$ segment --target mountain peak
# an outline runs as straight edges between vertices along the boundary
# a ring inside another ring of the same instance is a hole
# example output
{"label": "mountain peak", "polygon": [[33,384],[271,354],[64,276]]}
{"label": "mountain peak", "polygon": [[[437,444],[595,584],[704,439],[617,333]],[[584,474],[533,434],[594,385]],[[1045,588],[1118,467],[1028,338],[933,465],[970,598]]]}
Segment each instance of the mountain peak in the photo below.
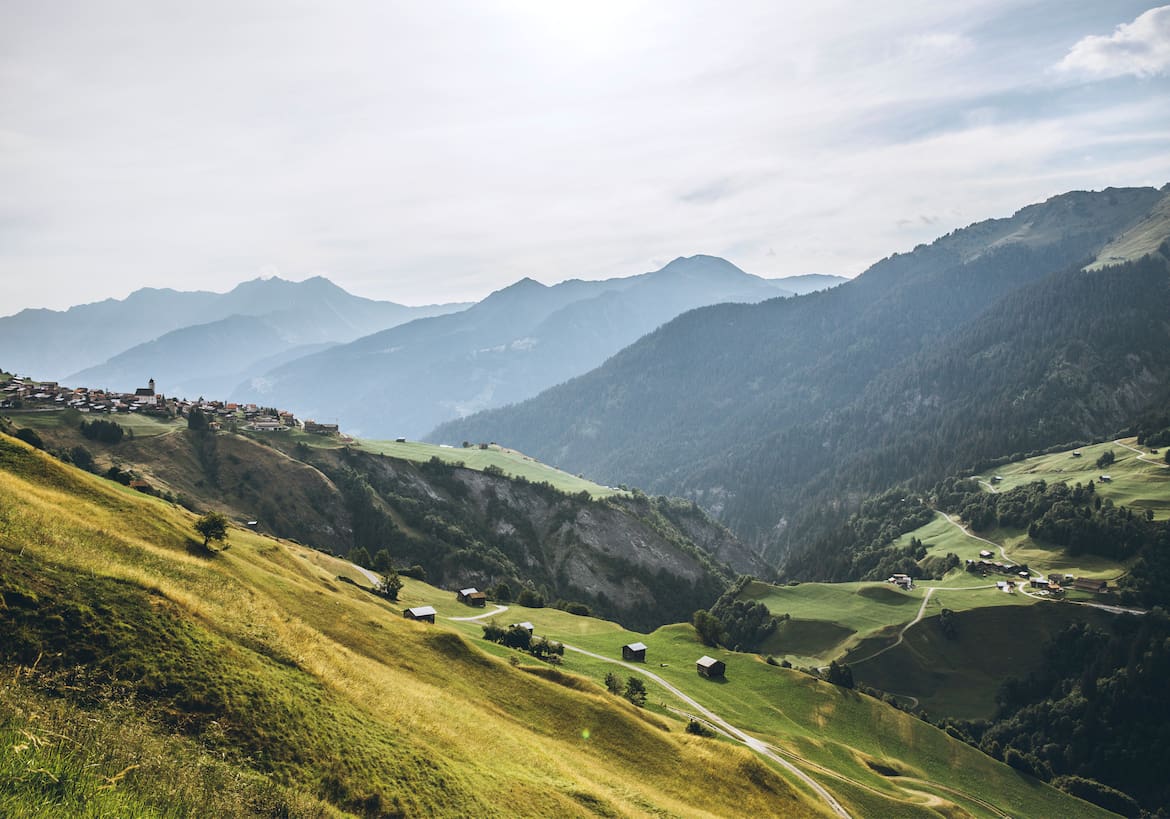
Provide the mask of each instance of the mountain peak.
{"label": "mountain peak", "polygon": [[697,254],[690,257],[677,257],[659,270],[658,274],[666,275],[747,276],[746,272],[727,260],[720,257],[702,254]]}

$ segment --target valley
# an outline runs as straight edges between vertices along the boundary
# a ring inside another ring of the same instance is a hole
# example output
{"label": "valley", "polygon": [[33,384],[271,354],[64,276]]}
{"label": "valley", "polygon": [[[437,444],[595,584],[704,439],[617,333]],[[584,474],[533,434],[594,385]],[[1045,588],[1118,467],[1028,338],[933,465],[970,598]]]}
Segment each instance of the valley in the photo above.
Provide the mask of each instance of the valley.
{"label": "valley", "polygon": [[[20,623],[19,640],[5,649],[5,659],[24,668],[29,683],[5,682],[0,730],[33,735],[42,756],[5,760],[22,792],[36,786],[36,764],[53,764],[62,775],[74,757],[19,716],[24,709],[45,710],[35,694],[85,659],[89,640],[106,645],[90,669],[95,684],[106,675],[164,709],[137,728],[162,741],[259,750],[277,742],[293,756],[263,754],[245,765],[282,799],[327,815],[332,806],[362,813],[362,804],[412,812],[410,806],[477,805],[493,816],[504,771],[511,797],[532,790],[532,803],[571,816],[599,803],[626,815],[639,815],[657,805],[682,814],[755,804],[762,813],[825,815],[832,809],[787,770],[684,732],[676,712],[695,709],[647,677],[650,698],[644,711],[606,694],[600,683],[614,662],[570,650],[559,667],[507,662],[516,651],[483,642],[481,624],[449,592],[406,577],[397,602],[385,601],[361,589],[368,579],[323,553],[232,527],[227,549],[207,558],[191,550],[190,515],[165,503],[62,465],[9,438],[0,438],[4,466],[0,534],[6,624]],[[689,626],[671,625],[643,635],[612,623],[553,609],[510,604],[498,621],[531,620],[540,635],[615,660],[623,643],[639,638],[649,646],[646,667],[723,722],[752,737],[820,783],[848,815],[928,816],[939,805],[954,805],[972,815],[1038,814],[1038,798],[1072,816],[1098,816],[1096,808],[1044,787],[881,702],[750,656],[702,646]],[[107,795],[130,812],[150,805],[158,769],[125,772]],[[231,728],[220,736],[206,717],[167,728],[166,705],[197,691]],[[152,616],[130,632],[109,631],[105,620],[77,620],[68,650],[49,613],[75,619],[84,600],[131,622]],[[662,776],[687,763],[704,765],[703,785],[659,791]],[[325,768],[330,752],[311,738],[320,729],[365,752],[337,757],[341,767]],[[708,653],[727,663],[726,682],[709,682],[694,674],[694,660]],[[70,778],[72,798],[103,798],[99,777]],[[433,626],[404,621],[402,608],[430,604],[440,612]],[[470,749],[477,744],[508,750],[489,774]],[[115,700],[71,704],[99,721],[119,708]],[[178,647],[179,636],[191,646],[217,647],[222,659],[213,663]],[[157,636],[140,648],[126,638],[144,628]],[[637,780],[618,773],[623,760],[637,760]],[[153,652],[143,673],[134,670],[137,650]],[[305,776],[312,770],[334,784],[322,789]],[[398,761],[390,770],[376,761],[391,749]],[[158,598],[154,607],[136,608],[140,593]],[[85,584],[63,581],[81,571],[95,578]],[[129,762],[111,758],[107,778]],[[309,712],[295,704],[304,697],[320,704]]]}

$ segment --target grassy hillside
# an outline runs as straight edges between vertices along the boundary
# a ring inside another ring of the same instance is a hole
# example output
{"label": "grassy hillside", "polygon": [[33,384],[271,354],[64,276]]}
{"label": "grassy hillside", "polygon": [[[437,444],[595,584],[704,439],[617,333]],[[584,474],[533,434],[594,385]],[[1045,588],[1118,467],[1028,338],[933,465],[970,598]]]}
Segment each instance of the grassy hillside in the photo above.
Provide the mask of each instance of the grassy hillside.
{"label": "grassy hillside", "polygon": [[[234,528],[227,549],[209,557],[194,538],[189,513],[54,461],[17,441],[0,436],[0,623],[9,637],[0,648],[0,771],[11,784],[0,797],[0,812],[46,816],[91,809],[117,815],[386,815],[824,815],[824,807],[785,773],[729,743],[685,734],[674,708],[686,707],[652,683],[650,708],[638,710],[594,684],[609,670],[628,671],[569,651],[563,671],[508,662],[515,652],[482,642],[479,622],[446,619],[474,614],[446,592],[409,580],[397,604],[375,597],[355,583],[351,568],[321,553]],[[687,626],[669,626],[650,635],[634,635],[610,623],[554,610],[513,607],[500,621],[533,620],[538,632],[611,657],[629,639],[640,637],[651,645],[650,669],[798,763],[831,790],[855,816],[1042,815],[1096,816],[1101,812],[1021,775],[876,700],[764,663],[757,658],[703,648]],[[710,652],[729,663],[727,683],[710,683],[695,676],[693,661]],[[403,620],[400,608],[424,601],[440,608],[434,626]]]}
{"label": "grassy hillside", "polygon": [[[704,647],[689,626],[672,624],[645,635],[627,631],[613,624],[551,610],[515,607],[494,616],[499,625],[528,619],[536,626],[536,632],[607,657],[620,658],[623,643],[638,640],[649,645],[646,668],[766,742],[816,776],[857,816],[881,816],[990,815],[1042,816],[1054,808],[1079,816],[1094,809],[1051,792],[969,747],[958,744],[938,730],[872,698],[832,686],[796,671],[766,664],[760,657]],[[434,596],[424,585],[411,583],[402,599],[433,603],[442,615],[467,616],[467,610],[445,594]],[[607,672],[630,673],[629,669],[567,651],[565,667],[601,681]],[[705,653],[726,662],[726,682],[713,682],[697,677],[694,662]],[[649,707],[666,714],[692,711],[652,681]],[[471,636],[482,632],[478,621],[454,623]]]}
{"label": "grassy hillside", "polygon": [[[678,723],[647,714],[588,686],[565,687],[490,657],[454,631],[404,621],[398,608],[336,578],[340,565],[315,552],[233,528],[228,549],[207,557],[193,537],[190,514],[69,467],[0,435],[0,617],[5,633],[0,720],[0,770],[8,774],[2,811],[24,815],[71,813],[80,805],[102,805],[118,815],[207,815],[202,786],[214,784],[216,813],[308,815],[516,815],[594,815],[773,813],[814,816],[822,809],[780,775],[743,751],[682,734]],[[684,770],[703,770],[704,777],[678,776]]]}
{"label": "grassy hillside", "polygon": [[116,480],[143,479],[151,492],[196,511],[219,510],[238,522],[255,521],[256,531],[288,538],[380,568],[392,558],[398,567],[421,566],[430,580],[440,586],[493,588],[503,582],[516,593],[525,586],[549,600],[577,602],[636,627],[648,628],[685,618],[720,595],[732,571],[763,573],[764,565],[729,533],[690,505],[650,499],[639,493],[609,491],[497,447],[456,449],[396,442],[367,443],[301,433],[216,433],[188,430],[184,424],[135,418],[120,443],[86,440],[77,427],[83,415],[67,412],[13,413],[13,427],[34,425],[47,450],[103,474],[117,466]]}

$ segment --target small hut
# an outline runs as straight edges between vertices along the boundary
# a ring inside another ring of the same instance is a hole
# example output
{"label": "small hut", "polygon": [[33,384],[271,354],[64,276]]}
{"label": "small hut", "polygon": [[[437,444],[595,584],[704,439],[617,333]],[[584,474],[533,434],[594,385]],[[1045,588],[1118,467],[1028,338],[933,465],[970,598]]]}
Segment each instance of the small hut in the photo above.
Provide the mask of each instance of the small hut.
{"label": "small hut", "polygon": [[420,606],[404,609],[403,616],[407,619],[432,623],[435,623],[436,609],[432,606]]}
{"label": "small hut", "polygon": [[486,593],[478,590],[474,586],[460,590],[457,594],[457,601],[473,607],[486,607]]}
{"label": "small hut", "polygon": [[724,662],[715,659],[705,655],[698,660],[696,664],[699,675],[708,678],[724,678],[726,667]]}
{"label": "small hut", "polygon": [[645,662],[647,646],[644,643],[638,642],[627,644],[622,647],[622,659],[629,662]]}

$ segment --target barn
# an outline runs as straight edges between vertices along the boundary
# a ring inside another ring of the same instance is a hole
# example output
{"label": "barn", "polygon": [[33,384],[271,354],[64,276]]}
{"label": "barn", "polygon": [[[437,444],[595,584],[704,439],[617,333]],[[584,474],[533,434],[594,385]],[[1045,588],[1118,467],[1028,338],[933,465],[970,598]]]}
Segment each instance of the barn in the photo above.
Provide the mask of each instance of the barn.
{"label": "barn", "polygon": [[403,611],[403,616],[408,619],[433,623],[435,622],[436,610],[433,606],[418,606],[416,607],[408,608]]}
{"label": "barn", "polygon": [[726,667],[724,662],[715,659],[705,655],[698,660],[696,664],[699,675],[709,678],[724,678]]}
{"label": "barn", "polygon": [[622,656],[623,660],[631,662],[645,662],[647,646],[644,643],[638,642],[627,644],[622,647]]}

